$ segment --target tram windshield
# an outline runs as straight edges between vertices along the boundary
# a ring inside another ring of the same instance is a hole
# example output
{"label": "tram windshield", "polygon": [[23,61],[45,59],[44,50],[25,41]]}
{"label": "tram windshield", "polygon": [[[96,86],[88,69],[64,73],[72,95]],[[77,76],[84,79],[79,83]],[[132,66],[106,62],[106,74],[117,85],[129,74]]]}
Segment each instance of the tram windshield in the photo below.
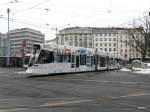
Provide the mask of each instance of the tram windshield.
{"label": "tram windshield", "polygon": [[33,65],[33,63],[34,65],[36,61],[40,52],[40,45],[36,44],[33,45],[33,50],[32,50],[29,62],[29,66],[28,64],[29,67]]}
{"label": "tram windshield", "polygon": [[41,49],[37,62],[35,63],[40,64],[42,64],[54,62],[54,53],[52,51],[42,50]]}

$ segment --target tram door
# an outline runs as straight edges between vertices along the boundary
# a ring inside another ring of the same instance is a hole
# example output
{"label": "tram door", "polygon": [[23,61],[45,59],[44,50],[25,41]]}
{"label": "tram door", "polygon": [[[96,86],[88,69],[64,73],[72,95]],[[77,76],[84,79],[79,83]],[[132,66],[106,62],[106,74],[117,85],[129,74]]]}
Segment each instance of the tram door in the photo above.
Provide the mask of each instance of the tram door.
{"label": "tram door", "polygon": [[79,67],[79,55],[76,55],[76,67]]}

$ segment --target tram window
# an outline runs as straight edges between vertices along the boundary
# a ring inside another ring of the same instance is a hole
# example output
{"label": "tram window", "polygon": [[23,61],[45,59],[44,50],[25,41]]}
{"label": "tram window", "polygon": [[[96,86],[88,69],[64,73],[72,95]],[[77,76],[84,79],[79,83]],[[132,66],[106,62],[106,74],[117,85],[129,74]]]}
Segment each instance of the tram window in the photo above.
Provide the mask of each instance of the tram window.
{"label": "tram window", "polygon": [[88,56],[87,57],[87,61],[86,59],[87,63],[87,66],[91,66],[91,59],[90,58],[92,57]]}
{"label": "tram window", "polygon": [[48,51],[44,50],[41,50],[37,63],[40,64],[49,63],[54,62],[54,57],[53,52]]}
{"label": "tram window", "polygon": [[71,62],[74,63],[75,61],[75,55],[72,55],[72,57]]}
{"label": "tram window", "polygon": [[67,62],[71,62],[71,54],[70,53],[66,55],[64,55],[64,61]]}
{"label": "tram window", "polygon": [[64,58],[64,56],[63,55],[59,55],[59,59],[58,62],[63,62]]}
{"label": "tram window", "polygon": [[100,65],[98,66],[102,67],[105,67],[105,57],[100,57]]}
{"label": "tram window", "polygon": [[76,55],[76,67],[79,67],[79,55]]}
{"label": "tram window", "polygon": [[71,63],[71,68],[75,68],[75,55],[72,55],[71,61],[72,65]]}
{"label": "tram window", "polygon": [[95,65],[95,63],[94,56],[91,56],[91,65]]}
{"label": "tram window", "polygon": [[71,54],[66,55],[62,55],[60,54],[58,55],[57,56],[57,61],[58,63],[65,62],[71,62]]}
{"label": "tram window", "polygon": [[80,65],[86,65],[86,55],[80,55]]}
{"label": "tram window", "polygon": [[108,65],[110,65],[110,66],[114,65],[114,62],[113,58],[110,58],[108,61]]}

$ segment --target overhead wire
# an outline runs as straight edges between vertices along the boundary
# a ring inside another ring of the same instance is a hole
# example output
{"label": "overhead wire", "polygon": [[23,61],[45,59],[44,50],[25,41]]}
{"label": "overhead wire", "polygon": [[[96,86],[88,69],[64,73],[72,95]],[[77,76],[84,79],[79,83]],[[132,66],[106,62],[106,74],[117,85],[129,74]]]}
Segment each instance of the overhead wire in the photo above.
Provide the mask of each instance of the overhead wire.
{"label": "overhead wire", "polygon": [[[53,30],[54,27],[50,27],[49,24],[35,23],[34,25],[33,22],[27,22],[23,20],[15,19],[10,18],[10,21],[13,22],[23,24],[32,26],[41,28]],[[7,21],[9,19],[6,17],[0,17],[3,19]]]}
{"label": "overhead wire", "polygon": [[33,9],[48,2],[51,0],[46,0],[44,1],[39,3],[33,6],[20,10],[13,12],[13,14],[17,13],[24,12],[28,10]]}

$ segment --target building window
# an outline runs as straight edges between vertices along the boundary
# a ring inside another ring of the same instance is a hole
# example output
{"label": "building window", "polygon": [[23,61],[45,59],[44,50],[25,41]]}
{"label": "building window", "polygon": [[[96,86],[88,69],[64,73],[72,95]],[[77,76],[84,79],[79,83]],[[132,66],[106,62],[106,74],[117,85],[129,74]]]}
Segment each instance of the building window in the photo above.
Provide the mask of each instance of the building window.
{"label": "building window", "polygon": [[62,37],[61,40],[62,41],[65,39]]}
{"label": "building window", "polygon": [[100,33],[100,36],[102,36],[102,33]]}
{"label": "building window", "polygon": [[111,34],[108,35],[111,36]]}
{"label": "building window", "polygon": [[105,41],[107,41],[107,38],[105,38]]}
{"label": "building window", "polygon": [[92,40],[92,37],[89,37],[89,40]]}
{"label": "building window", "polygon": [[111,51],[111,48],[109,48],[109,51]]}
{"label": "building window", "polygon": [[96,43],[96,46],[98,46],[98,43]]}
{"label": "building window", "polygon": [[111,41],[111,38],[109,38],[109,41]]}
{"label": "building window", "polygon": [[84,39],[87,39],[87,37],[84,37]]}
{"label": "building window", "polygon": [[120,39],[122,39],[122,35],[120,35]]}
{"label": "building window", "polygon": [[105,46],[107,46],[107,43],[105,43]]}
{"label": "building window", "polygon": [[75,39],[75,46],[78,46],[78,41],[79,40]]}
{"label": "building window", "polygon": [[100,41],[103,41],[103,38],[100,38]]}
{"label": "building window", "polygon": [[100,48],[101,52],[103,49],[104,48]]}
{"label": "building window", "polygon": [[113,46],[116,47],[116,43],[114,43]]}
{"label": "building window", "polygon": [[95,41],[98,41],[98,38],[95,38]]}
{"label": "building window", "polygon": [[113,38],[113,41],[116,41],[116,38]]}
{"label": "building window", "polygon": [[104,35],[105,36],[107,36],[106,32]]}
{"label": "building window", "polygon": [[122,39],[120,39],[120,43],[123,43]]}
{"label": "building window", "polygon": [[107,48],[105,48],[105,51],[107,51]]}
{"label": "building window", "polygon": [[111,46],[111,43],[109,43],[109,46]]}
{"label": "building window", "polygon": [[104,43],[100,43],[100,46],[104,45],[102,44]]}
{"label": "building window", "polygon": [[68,41],[68,37],[66,35],[65,40],[66,41]]}
{"label": "building window", "polygon": [[113,48],[113,51],[116,51],[116,48]]}
{"label": "building window", "polygon": [[121,49],[122,48],[122,44],[120,44]]}
{"label": "building window", "polygon": [[113,36],[116,36],[116,34],[113,34]]}

